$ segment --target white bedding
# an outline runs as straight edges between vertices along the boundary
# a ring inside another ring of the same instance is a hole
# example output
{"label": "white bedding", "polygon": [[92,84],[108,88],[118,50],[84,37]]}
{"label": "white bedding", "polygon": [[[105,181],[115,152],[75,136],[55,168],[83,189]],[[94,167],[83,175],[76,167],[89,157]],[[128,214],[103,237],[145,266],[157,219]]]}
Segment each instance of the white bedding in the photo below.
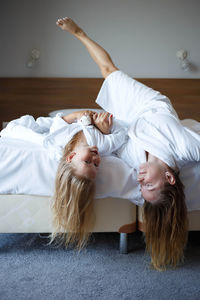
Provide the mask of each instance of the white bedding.
{"label": "white bedding", "polygon": [[[35,195],[50,196],[53,194],[54,186],[54,182],[57,166],[57,162],[50,158],[45,149],[38,145],[20,140],[16,139],[0,138],[0,194],[20,194]],[[139,189],[141,189],[137,183],[137,176],[136,171],[125,164],[122,160],[112,156],[104,157],[103,156],[99,169],[97,180],[96,198],[117,197],[131,200],[134,203],[141,206],[143,202]],[[200,210],[200,162],[198,163],[191,163],[185,166],[181,171],[180,176],[185,186],[186,202],[189,211],[192,210]],[[187,120],[185,125],[192,121]]]}
{"label": "white bedding", "polygon": [[[50,196],[53,194],[54,186],[54,181],[58,163],[47,155],[47,150],[38,145],[29,142],[25,142],[21,140],[8,138],[0,138],[0,194],[20,194],[35,195]],[[96,198],[115,197],[130,199],[137,204],[138,199],[140,196],[139,188],[136,181],[137,176],[136,171],[130,168],[121,160],[114,156],[102,157],[98,173],[97,180]]]}

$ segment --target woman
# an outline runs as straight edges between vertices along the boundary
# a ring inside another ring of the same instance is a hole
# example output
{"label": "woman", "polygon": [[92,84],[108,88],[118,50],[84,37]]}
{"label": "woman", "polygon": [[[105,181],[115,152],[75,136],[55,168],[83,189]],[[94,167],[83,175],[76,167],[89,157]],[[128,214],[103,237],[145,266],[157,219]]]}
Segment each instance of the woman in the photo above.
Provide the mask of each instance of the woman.
{"label": "woman", "polygon": [[144,207],[144,217],[146,225],[145,230],[147,250],[150,252],[153,266],[158,270],[162,270],[169,266],[175,266],[183,259],[183,251],[187,241],[187,231],[188,227],[186,206],[184,196],[183,185],[179,178],[179,169],[188,161],[200,161],[200,139],[198,135],[189,129],[182,126],[168,98],[136,81],[131,78],[122,72],[115,66],[107,52],[100,46],[89,38],[83,30],[79,27],[69,18],[58,19],[57,24],[60,28],[69,32],[85,45],[91,56],[98,65],[105,80],[97,98],[97,103],[107,111],[113,114],[116,118],[120,119],[130,126],[128,143],[122,146],[118,151],[118,155],[130,165],[138,170],[138,181],[141,187],[141,191],[142,195],[145,200]]}

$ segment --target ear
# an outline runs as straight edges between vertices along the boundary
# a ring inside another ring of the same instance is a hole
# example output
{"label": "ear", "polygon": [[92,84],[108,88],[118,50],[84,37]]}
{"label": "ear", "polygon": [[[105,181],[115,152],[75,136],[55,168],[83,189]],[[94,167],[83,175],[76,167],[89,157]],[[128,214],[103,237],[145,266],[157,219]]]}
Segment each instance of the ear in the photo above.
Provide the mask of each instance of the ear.
{"label": "ear", "polygon": [[168,171],[165,173],[166,179],[169,183],[169,184],[174,185],[176,182],[175,178],[173,174],[170,172]]}
{"label": "ear", "polygon": [[76,152],[72,152],[66,157],[66,161],[70,163],[75,155],[76,155]]}

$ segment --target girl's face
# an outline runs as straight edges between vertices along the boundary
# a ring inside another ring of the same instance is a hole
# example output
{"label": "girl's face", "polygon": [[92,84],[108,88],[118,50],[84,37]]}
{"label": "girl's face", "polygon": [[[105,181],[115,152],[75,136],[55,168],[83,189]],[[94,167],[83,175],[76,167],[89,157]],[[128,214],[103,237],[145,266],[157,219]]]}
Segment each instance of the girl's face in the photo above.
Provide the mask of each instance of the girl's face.
{"label": "girl's face", "polygon": [[98,148],[95,146],[87,146],[83,145],[76,148],[74,151],[69,154],[66,160],[72,163],[76,171],[76,175],[85,177],[89,179],[95,179],[97,174],[98,168],[99,165],[101,160],[99,155],[98,152]]}
{"label": "girl's face", "polygon": [[147,201],[152,202],[157,200],[159,195],[159,194],[164,186],[164,184],[168,181],[166,175],[166,169],[162,166],[157,163],[148,162],[143,164],[140,167],[138,178],[138,182],[140,183],[142,196]]}

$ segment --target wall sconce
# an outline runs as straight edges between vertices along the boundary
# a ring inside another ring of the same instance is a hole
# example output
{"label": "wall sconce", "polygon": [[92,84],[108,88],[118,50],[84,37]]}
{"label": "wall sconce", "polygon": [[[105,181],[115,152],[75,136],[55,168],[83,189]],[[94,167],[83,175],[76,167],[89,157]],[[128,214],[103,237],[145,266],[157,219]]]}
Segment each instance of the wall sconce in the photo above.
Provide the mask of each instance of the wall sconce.
{"label": "wall sconce", "polygon": [[33,68],[36,62],[37,61],[38,61],[40,57],[40,53],[39,49],[33,48],[31,51],[31,53],[28,61],[26,65],[28,68]]}
{"label": "wall sconce", "polygon": [[186,50],[182,50],[182,49],[178,51],[177,50],[176,56],[179,60],[181,68],[184,71],[189,71],[191,67],[190,63],[187,58],[187,54],[188,54]]}

